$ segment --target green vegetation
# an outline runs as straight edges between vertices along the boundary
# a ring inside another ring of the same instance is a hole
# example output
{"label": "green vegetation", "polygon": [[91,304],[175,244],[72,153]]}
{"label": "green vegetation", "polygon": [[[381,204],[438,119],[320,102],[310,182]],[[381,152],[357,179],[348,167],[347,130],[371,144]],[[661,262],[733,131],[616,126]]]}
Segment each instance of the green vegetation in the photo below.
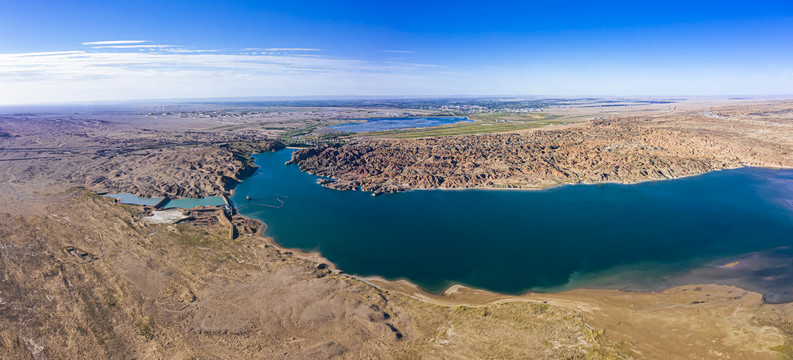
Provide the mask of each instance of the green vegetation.
{"label": "green vegetation", "polygon": [[130,228],[134,230],[136,230],[136,228],[132,222],[129,219],[123,218],[120,220],[122,221]]}
{"label": "green vegetation", "polygon": [[319,122],[315,122],[307,125],[307,126],[300,128],[287,131],[282,135],[284,138],[288,138],[301,136],[309,134],[321,125]]}
{"label": "green vegetation", "polygon": [[352,133],[344,133],[338,132],[324,133],[317,135],[314,131],[323,126],[329,125],[319,122],[312,122],[301,128],[293,129],[285,131],[278,139],[288,147],[302,147],[313,146],[323,144],[337,144]]}
{"label": "green vegetation", "polygon": [[758,326],[770,326],[778,328],[787,338],[784,344],[772,347],[769,349],[779,353],[782,359],[793,359],[793,341],[790,340],[793,336],[793,322],[781,319],[757,318],[752,318],[751,323]]}
{"label": "green vegetation", "polygon": [[783,345],[779,345],[771,348],[772,351],[776,351],[780,353],[782,358],[785,359],[793,359],[793,343],[792,343],[788,341]]}
{"label": "green vegetation", "polygon": [[569,120],[560,119],[560,116],[541,113],[483,113],[468,116],[475,122],[453,124],[434,127],[402,130],[383,131],[379,132],[360,133],[361,136],[370,136],[396,138],[415,138],[445,136],[478,134],[497,133],[542,127],[549,125],[562,123]]}
{"label": "green vegetation", "polygon": [[144,317],[137,320],[134,324],[138,334],[148,340],[152,340],[154,337],[154,333],[152,327],[152,323],[151,319],[147,317]]}
{"label": "green vegetation", "polygon": [[323,140],[328,140],[341,138],[353,135],[356,133],[348,132],[340,132],[338,133],[327,133],[322,135],[318,137],[318,139]]}
{"label": "green vegetation", "polygon": [[499,121],[516,122],[528,122],[553,119],[559,116],[555,115],[551,115],[546,113],[539,113],[533,112],[531,113],[484,113],[474,114],[467,116],[471,119],[485,122],[488,121],[495,122]]}

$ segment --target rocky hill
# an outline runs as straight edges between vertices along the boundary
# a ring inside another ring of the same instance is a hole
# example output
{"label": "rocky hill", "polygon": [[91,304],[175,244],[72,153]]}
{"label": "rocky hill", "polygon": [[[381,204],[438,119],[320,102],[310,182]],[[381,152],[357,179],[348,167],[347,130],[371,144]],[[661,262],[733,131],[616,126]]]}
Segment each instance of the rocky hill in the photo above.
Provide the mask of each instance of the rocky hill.
{"label": "rocky hill", "polygon": [[598,120],[583,124],[552,127],[515,133],[414,139],[362,139],[342,146],[304,149],[295,152],[290,162],[298,164],[303,171],[335,179],[322,185],[335,189],[346,190],[359,188],[378,194],[410,189],[449,188],[539,188],[568,183],[633,182],[674,178],[704,173],[713,170],[746,166],[793,167],[793,103],[776,103],[759,107],[723,108],[716,112],[673,114],[656,117],[632,117]]}

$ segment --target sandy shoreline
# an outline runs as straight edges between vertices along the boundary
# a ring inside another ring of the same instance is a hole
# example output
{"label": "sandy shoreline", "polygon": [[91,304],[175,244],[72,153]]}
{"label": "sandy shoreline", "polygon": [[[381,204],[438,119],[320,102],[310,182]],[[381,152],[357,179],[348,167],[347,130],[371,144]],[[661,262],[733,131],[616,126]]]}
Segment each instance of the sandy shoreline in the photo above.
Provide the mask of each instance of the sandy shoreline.
{"label": "sandy shoreline", "polygon": [[[276,242],[274,238],[264,235],[267,225],[264,221],[237,214],[261,224],[254,235],[264,241],[266,246],[270,246],[282,253],[317,264],[323,264],[334,273],[351,277],[381,289],[400,293],[418,300],[438,305],[451,306],[484,306],[507,301],[525,301],[547,303],[552,303],[556,300],[573,298],[592,295],[604,296],[605,294],[622,295],[649,295],[656,294],[699,286],[726,288],[738,288],[744,291],[756,294],[764,299],[764,295],[756,291],[746,289],[739,286],[695,281],[688,283],[666,287],[656,290],[627,290],[607,288],[587,287],[575,287],[567,290],[543,292],[529,291],[518,294],[507,294],[489,290],[481,289],[458,283],[452,283],[445,289],[438,293],[429,292],[407,279],[390,280],[379,276],[364,276],[346,273],[336,264],[325,257],[318,251],[306,251],[282,246]],[[726,257],[722,268],[731,269],[742,263],[741,256]],[[793,301],[775,302],[781,304],[793,303]]]}
{"label": "sandy shoreline", "polygon": [[337,265],[326,258],[317,251],[307,252],[297,249],[287,248],[277,244],[273,238],[265,235],[264,232],[267,228],[267,224],[260,220],[241,215],[237,215],[256,221],[259,225],[254,235],[264,241],[266,246],[272,247],[281,252],[298,258],[316,263],[317,265],[324,264],[329,269],[335,273],[344,273],[337,266]]}
{"label": "sandy shoreline", "polygon": [[[344,274],[379,288],[390,291],[395,291],[419,300],[439,305],[464,305],[477,306],[486,305],[503,301],[546,301],[558,295],[593,291],[599,293],[603,291],[625,293],[651,294],[683,287],[701,285],[724,286],[734,286],[704,282],[694,282],[666,287],[656,290],[626,290],[606,288],[588,287],[576,287],[567,290],[544,292],[536,292],[530,291],[519,294],[508,294],[472,287],[458,283],[451,283],[448,288],[438,293],[432,293],[423,289],[418,285],[406,279],[391,280],[378,276],[363,276],[352,274],[347,274],[334,263],[329,260],[318,251],[307,251],[281,246],[271,237],[264,235],[267,225],[264,221],[244,216],[261,224],[256,235],[264,240],[266,244],[282,252],[288,252],[298,258],[314,262],[318,264],[323,264],[336,273]],[[594,185],[607,184],[630,185],[653,182],[671,181],[703,175],[718,171],[746,168],[777,169],[781,170],[793,168],[766,166],[759,166],[743,165],[743,166],[715,169],[705,172],[664,179],[650,179],[634,182],[606,181],[593,182],[561,183],[544,187],[528,188],[505,188],[487,187],[457,188],[412,188],[404,191],[453,191],[474,190],[497,191],[535,191],[548,190],[565,186],[580,185]],[[286,147],[285,149],[295,150],[300,148]],[[307,173],[318,178],[323,178],[315,174]],[[728,259],[738,258],[742,255],[737,255]],[[231,195],[236,190],[232,188]],[[730,259],[724,263],[731,263]],[[245,181],[247,177],[240,180]],[[251,155],[265,154],[259,153]]]}
{"label": "sandy shoreline", "polygon": [[[256,234],[270,246],[304,260],[327,264],[333,272],[363,282],[383,291],[409,297],[420,302],[444,307],[488,309],[493,306],[521,303],[531,304],[541,309],[547,306],[569,309],[582,317],[583,325],[599,334],[606,334],[610,341],[635,345],[634,349],[640,357],[671,357],[719,358],[718,354],[706,353],[716,342],[731,348],[738,346],[752,351],[755,357],[775,356],[767,350],[774,349],[784,343],[785,335],[779,329],[758,323],[760,314],[776,314],[785,318],[793,311],[793,303],[767,304],[761,294],[734,286],[710,284],[696,284],[677,286],[662,290],[646,292],[582,288],[550,293],[529,292],[518,295],[503,294],[454,284],[439,294],[428,293],[415,284],[407,280],[390,280],[375,276],[361,276],[345,274],[318,252],[306,252],[285,248],[275,243],[273,239],[262,234],[266,226],[262,223]],[[724,330],[741,328],[741,333],[723,337]],[[680,344],[679,348],[670,353],[663,344]],[[729,268],[739,265],[733,262],[723,266]]]}

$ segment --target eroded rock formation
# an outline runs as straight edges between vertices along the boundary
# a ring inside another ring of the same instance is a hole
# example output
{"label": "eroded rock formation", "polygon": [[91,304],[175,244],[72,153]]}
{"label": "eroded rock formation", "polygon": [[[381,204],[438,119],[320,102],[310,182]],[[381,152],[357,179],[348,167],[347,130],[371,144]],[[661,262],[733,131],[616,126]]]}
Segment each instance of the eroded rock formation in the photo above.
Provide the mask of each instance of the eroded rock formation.
{"label": "eroded rock formation", "polygon": [[[759,112],[750,108],[722,109],[722,116],[707,116],[691,113],[649,118],[636,117],[594,121],[589,123],[515,133],[416,139],[365,139],[341,146],[304,149],[295,152],[290,163],[297,163],[303,171],[338,180],[322,186],[343,190],[358,188],[378,194],[410,189],[495,187],[500,188],[537,188],[567,183],[634,182],[682,177],[720,169],[747,166],[793,167],[793,117],[789,111]],[[793,104],[777,104],[777,108]]]}

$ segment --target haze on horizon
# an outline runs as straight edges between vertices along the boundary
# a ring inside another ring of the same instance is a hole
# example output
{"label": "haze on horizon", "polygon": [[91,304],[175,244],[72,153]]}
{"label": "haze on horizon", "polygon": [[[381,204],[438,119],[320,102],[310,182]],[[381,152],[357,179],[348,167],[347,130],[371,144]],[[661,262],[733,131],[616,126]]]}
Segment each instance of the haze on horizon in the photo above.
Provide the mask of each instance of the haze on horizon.
{"label": "haze on horizon", "polygon": [[404,2],[383,4],[370,2],[329,3],[318,1],[293,3],[240,1],[229,4],[209,1],[137,2],[116,3],[95,1],[59,2],[54,1],[0,2],[0,105],[116,100],[270,96],[519,95],[793,95],[793,4],[789,1],[755,1],[750,6],[719,2],[666,2],[653,4],[619,1],[606,4],[567,1],[554,3]]}

